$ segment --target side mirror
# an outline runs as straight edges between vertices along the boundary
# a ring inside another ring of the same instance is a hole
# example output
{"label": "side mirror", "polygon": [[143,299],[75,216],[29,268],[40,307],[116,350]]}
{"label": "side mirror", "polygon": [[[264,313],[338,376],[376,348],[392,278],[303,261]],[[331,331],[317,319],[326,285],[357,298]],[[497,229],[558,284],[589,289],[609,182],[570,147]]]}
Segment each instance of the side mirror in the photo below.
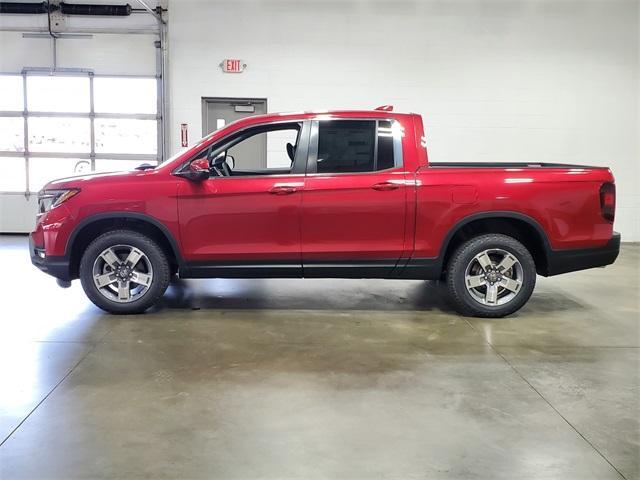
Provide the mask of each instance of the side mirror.
{"label": "side mirror", "polygon": [[190,180],[199,182],[208,179],[210,175],[209,164],[208,160],[205,158],[199,158],[192,161],[187,168],[187,169],[182,172],[181,176],[182,176]]}

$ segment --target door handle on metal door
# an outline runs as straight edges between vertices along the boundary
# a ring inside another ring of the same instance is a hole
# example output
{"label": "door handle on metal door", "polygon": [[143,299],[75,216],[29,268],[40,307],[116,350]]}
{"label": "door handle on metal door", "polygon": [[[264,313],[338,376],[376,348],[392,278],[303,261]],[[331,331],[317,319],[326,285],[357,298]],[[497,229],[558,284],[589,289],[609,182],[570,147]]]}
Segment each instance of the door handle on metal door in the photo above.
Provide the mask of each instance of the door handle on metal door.
{"label": "door handle on metal door", "polygon": [[380,183],[374,184],[371,188],[375,190],[382,191],[386,191],[398,189],[400,185],[390,182],[382,182]]}
{"label": "door handle on metal door", "polygon": [[297,191],[296,187],[290,186],[273,186],[269,191],[269,193],[277,195],[286,195],[295,193]]}

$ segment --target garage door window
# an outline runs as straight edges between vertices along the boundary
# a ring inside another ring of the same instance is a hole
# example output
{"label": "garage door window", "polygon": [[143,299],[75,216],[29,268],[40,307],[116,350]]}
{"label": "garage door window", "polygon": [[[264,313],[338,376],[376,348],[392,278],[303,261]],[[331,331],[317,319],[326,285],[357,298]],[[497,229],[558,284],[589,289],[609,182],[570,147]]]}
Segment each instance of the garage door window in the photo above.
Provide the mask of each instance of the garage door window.
{"label": "garage door window", "polygon": [[156,121],[152,120],[145,120],[114,118],[107,118],[103,119],[96,119],[95,124],[95,151],[99,153],[140,154],[150,154],[155,155],[157,151],[157,143],[155,135],[156,127]]}
{"label": "garage door window", "polygon": [[90,119],[80,118],[65,117],[59,118],[39,117],[33,116],[28,118],[28,132],[29,138],[28,147],[30,152],[51,152],[62,153],[66,152],[75,153],[88,153],[91,151],[90,138]]}
{"label": "garage door window", "polygon": [[0,111],[13,111],[20,112],[24,109],[23,88],[23,80],[22,76],[14,75],[0,75]]}
{"label": "garage door window", "polygon": [[0,120],[0,150],[7,152],[24,152],[24,121],[22,117],[2,117]]}
{"label": "garage door window", "polygon": [[90,82],[89,77],[45,76],[27,76],[27,108],[29,112],[85,113],[89,113],[90,109]]}
{"label": "garage door window", "polygon": [[120,113],[131,114],[155,114],[157,110],[157,83],[155,79],[151,78],[94,78],[94,108],[96,113],[107,113],[116,114]]}
{"label": "garage door window", "polygon": [[143,163],[156,165],[159,159],[158,146],[160,123],[157,106],[158,79],[151,77],[112,77],[78,73],[49,75],[39,72],[27,71],[16,75],[0,75],[0,180],[0,192],[35,192],[50,180],[71,175],[102,171],[130,170]]}
{"label": "garage door window", "polygon": [[29,191],[38,191],[48,182],[53,178],[65,177],[85,174],[91,172],[91,165],[89,160],[76,158],[41,158],[37,157],[29,159]]}

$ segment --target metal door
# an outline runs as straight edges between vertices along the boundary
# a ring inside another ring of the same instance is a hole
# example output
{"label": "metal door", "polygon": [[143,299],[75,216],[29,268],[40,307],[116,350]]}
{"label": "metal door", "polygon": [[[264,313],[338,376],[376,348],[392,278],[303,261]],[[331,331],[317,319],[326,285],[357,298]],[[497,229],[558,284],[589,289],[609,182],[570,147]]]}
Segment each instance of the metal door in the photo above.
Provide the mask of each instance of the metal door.
{"label": "metal door", "polygon": [[[254,115],[265,114],[267,110],[266,99],[234,98],[203,98],[203,135],[206,135],[236,120]],[[244,142],[236,147],[236,152],[238,159],[243,159],[245,164],[235,166],[239,169],[253,170],[267,168],[267,153],[266,135],[259,135],[254,138]]]}

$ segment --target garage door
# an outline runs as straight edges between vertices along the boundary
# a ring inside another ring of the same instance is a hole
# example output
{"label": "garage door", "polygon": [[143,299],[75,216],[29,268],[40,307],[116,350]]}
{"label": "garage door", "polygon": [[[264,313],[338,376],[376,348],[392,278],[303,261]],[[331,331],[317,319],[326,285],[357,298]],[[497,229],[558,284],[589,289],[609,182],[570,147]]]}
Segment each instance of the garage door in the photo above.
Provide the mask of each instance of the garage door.
{"label": "garage door", "polygon": [[56,178],[92,172],[128,170],[142,163],[158,163],[159,118],[157,97],[158,81],[153,77],[118,77],[93,75],[89,72],[51,75],[47,72],[32,71],[14,75],[0,75],[0,192],[36,192],[47,182]]}

